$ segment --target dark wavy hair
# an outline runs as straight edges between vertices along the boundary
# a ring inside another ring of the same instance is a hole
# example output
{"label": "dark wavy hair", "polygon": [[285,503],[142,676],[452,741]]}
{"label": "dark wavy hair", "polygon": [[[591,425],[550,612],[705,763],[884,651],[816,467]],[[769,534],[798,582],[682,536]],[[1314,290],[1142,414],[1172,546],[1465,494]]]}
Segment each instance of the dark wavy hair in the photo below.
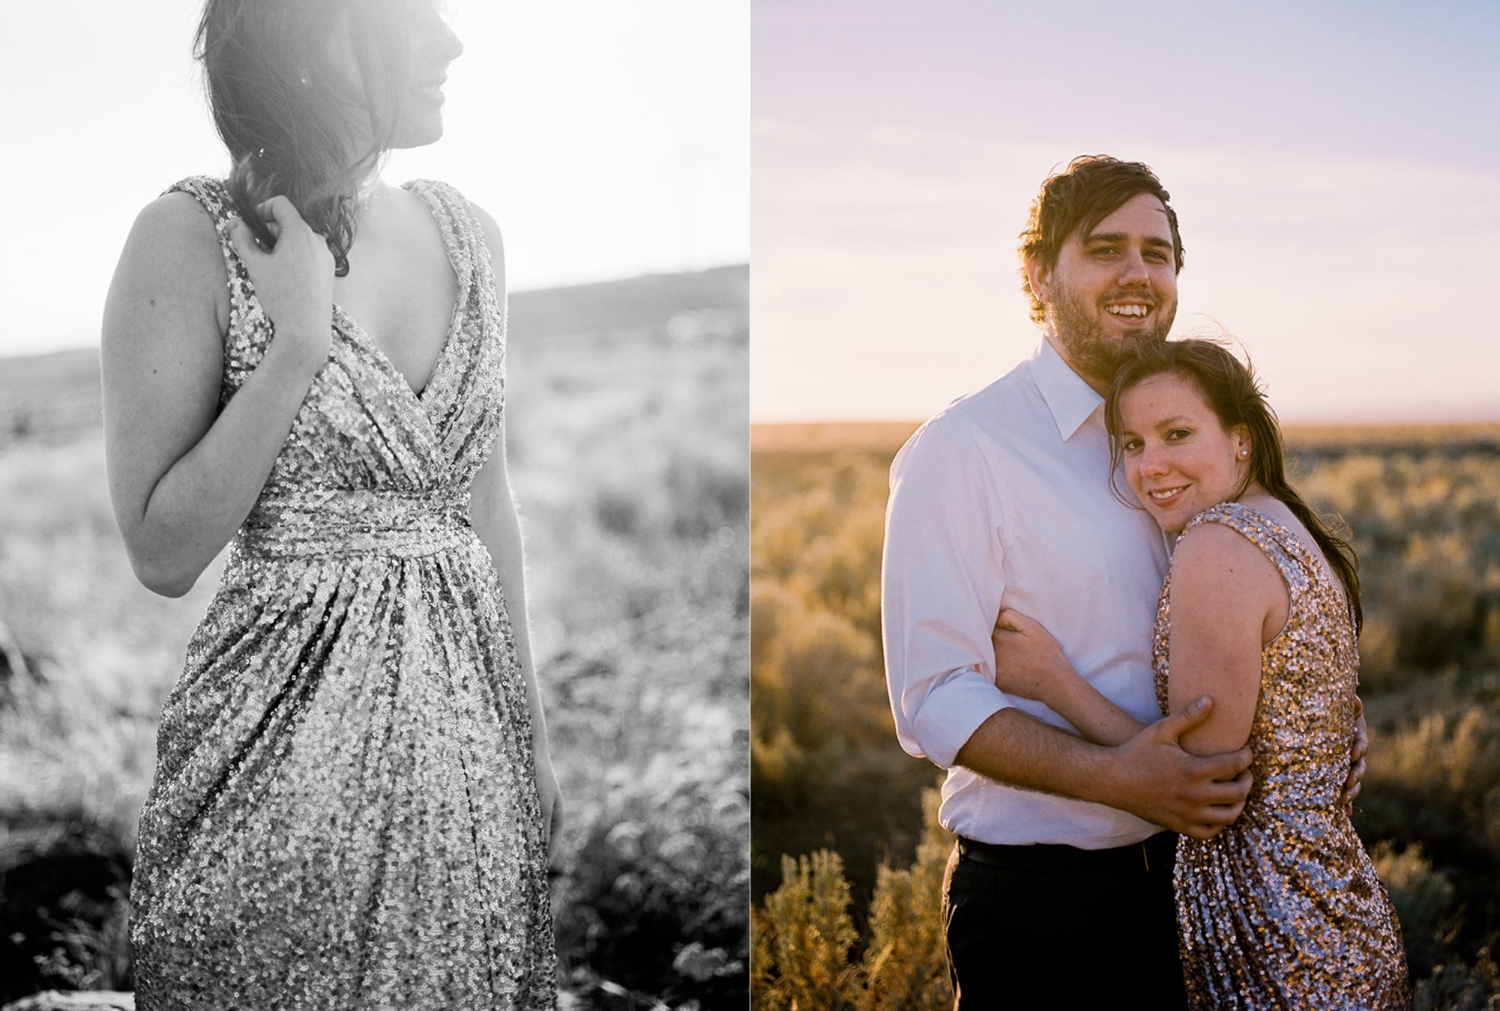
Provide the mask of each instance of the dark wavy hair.
{"label": "dark wavy hair", "polygon": [[[357,188],[377,167],[394,140],[396,103],[407,76],[406,15],[394,0],[206,0],[195,38],[194,55],[202,64],[214,123],[234,162],[227,183],[238,213],[267,247],[275,244],[257,207],[274,195],[285,195],[312,229],[325,236],[341,277],[348,273],[347,254],[354,238]],[[341,28],[344,21],[360,84],[356,86],[329,56],[329,42]]]}
{"label": "dark wavy hair", "polygon": [[1031,317],[1036,324],[1045,321],[1045,308],[1031,287],[1025,265],[1035,262],[1049,269],[1056,265],[1061,249],[1068,238],[1077,231],[1087,234],[1101,221],[1138,194],[1147,193],[1160,200],[1166,211],[1173,243],[1176,271],[1180,273],[1185,261],[1176,213],[1169,203],[1169,195],[1151,169],[1143,163],[1122,161],[1107,155],[1084,155],[1073,158],[1063,172],[1054,174],[1045,180],[1030,207],[1025,229],[1020,233],[1023,289],[1031,302]]}
{"label": "dark wavy hair", "polygon": [[1105,421],[1111,444],[1111,487],[1122,461],[1120,400],[1124,392],[1153,375],[1168,374],[1179,376],[1193,384],[1226,431],[1242,425],[1248,432],[1250,448],[1246,478],[1234,495],[1237,499],[1252,482],[1286,505],[1311,534],[1344,587],[1354,615],[1356,632],[1363,626],[1357,558],[1352,545],[1308,505],[1287,479],[1283,437],[1276,417],[1250,364],[1242,362],[1220,342],[1204,339],[1185,339],[1176,341],[1145,342],[1133,346],[1114,375],[1106,400]]}

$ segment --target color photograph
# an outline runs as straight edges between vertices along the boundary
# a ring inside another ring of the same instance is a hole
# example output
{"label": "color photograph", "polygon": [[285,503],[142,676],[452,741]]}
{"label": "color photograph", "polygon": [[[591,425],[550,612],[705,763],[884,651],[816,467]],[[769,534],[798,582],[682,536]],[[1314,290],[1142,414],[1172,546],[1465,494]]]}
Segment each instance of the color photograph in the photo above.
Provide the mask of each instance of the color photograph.
{"label": "color photograph", "polygon": [[752,1006],[770,1009],[992,1007],[1003,992],[1029,1006],[1485,1007],[1500,994],[1494,951],[1500,896],[1500,504],[1500,345],[1486,306],[1500,257],[1487,235],[1500,223],[1500,142],[1487,124],[1500,104],[1499,16],[1488,4],[1159,5],[787,2],[755,0],[752,106]]}

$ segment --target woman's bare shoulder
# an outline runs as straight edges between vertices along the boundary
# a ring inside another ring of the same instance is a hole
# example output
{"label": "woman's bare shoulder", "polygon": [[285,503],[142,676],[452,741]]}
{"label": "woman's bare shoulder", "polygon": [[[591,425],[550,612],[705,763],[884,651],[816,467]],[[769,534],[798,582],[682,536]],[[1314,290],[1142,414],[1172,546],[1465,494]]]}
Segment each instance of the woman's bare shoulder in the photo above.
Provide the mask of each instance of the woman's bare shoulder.
{"label": "woman's bare shoulder", "polygon": [[1263,551],[1245,534],[1230,524],[1223,522],[1198,522],[1180,536],[1173,549],[1171,565],[1174,572],[1181,568],[1217,568],[1226,563],[1245,562],[1257,557],[1270,564]]}
{"label": "woman's bare shoulder", "polygon": [[1205,592],[1212,598],[1248,603],[1255,601],[1269,604],[1286,594],[1283,578],[1275,564],[1262,549],[1236,528],[1222,522],[1198,522],[1179,539],[1174,548],[1170,565],[1173,590],[1192,590],[1194,595]]}
{"label": "woman's bare shoulder", "polygon": [[139,212],[127,238],[116,272],[112,294],[133,295],[147,304],[136,308],[174,303],[211,303],[221,332],[228,319],[227,269],[220,239],[212,217],[199,201],[187,192],[173,191],[156,198]]}
{"label": "woman's bare shoulder", "polygon": [[152,254],[154,258],[208,263],[217,267],[219,275],[224,276],[220,239],[212,217],[206,208],[190,193],[177,190],[162,195],[145,206],[137,216],[127,242],[127,253],[134,247]]}

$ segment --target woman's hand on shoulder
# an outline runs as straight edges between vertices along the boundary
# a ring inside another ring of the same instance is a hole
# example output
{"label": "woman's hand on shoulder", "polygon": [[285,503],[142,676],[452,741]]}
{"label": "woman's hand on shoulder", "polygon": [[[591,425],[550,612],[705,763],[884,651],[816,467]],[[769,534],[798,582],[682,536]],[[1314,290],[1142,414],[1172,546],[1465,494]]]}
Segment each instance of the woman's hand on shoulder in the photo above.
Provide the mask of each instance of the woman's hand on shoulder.
{"label": "woman's hand on shoulder", "polygon": [[310,377],[327,362],[331,346],[334,262],[324,237],[310,229],[287,197],[275,196],[258,207],[275,239],[274,249],[266,250],[257,241],[251,228],[242,219],[232,219],[228,226],[228,236],[248,272],[257,297],[276,330],[268,354],[279,351]]}
{"label": "woman's hand on shoulder", "polygon": [[1234,751],[1244,746],[1249,737],[1259,694],[1262,649],[1268,620],[1279,610],[1284,615],[1288,590],[1273,562],[1255,545],[1228,525],[1202,522],[1178,541],[1172,560],[1170,577],[1169,702],[1173,713],[1206,695],[1213,697],[1214,707],[1208,719],[1182,736],[1182,746],[1192,754],[1207,755]]}

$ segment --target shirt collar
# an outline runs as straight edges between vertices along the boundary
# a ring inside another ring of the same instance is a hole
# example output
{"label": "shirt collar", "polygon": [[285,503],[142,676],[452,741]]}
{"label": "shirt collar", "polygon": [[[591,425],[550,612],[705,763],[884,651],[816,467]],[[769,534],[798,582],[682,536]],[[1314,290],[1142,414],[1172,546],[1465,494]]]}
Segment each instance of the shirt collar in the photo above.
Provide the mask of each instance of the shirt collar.
{"label": "shirt collar", "polygon": [[1031,360],[1031,375],[1051,414],[1063,441],[1069,440],[1102,405],[1105,399],[1086,383],[1063,359],[1049,339],[1044,338],[1038,351]]}

